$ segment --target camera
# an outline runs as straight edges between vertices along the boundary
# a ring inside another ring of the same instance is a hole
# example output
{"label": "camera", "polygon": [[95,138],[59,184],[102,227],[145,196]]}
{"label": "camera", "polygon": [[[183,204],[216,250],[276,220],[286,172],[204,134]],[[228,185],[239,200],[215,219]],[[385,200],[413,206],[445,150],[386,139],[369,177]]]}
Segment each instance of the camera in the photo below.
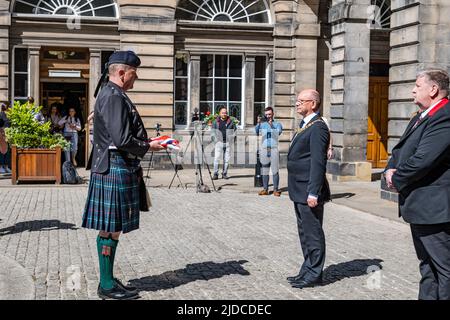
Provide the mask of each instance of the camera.
{"label": "camera", "polygon": [[193,113],[192,114],[191,122],[200,121],[200,116],[198,108],[195,108]]}
{"label": "camera", "polygon": [[268,122],[270,120],[264,115],[259,115],[258,118],[260,119],[260,123]]}

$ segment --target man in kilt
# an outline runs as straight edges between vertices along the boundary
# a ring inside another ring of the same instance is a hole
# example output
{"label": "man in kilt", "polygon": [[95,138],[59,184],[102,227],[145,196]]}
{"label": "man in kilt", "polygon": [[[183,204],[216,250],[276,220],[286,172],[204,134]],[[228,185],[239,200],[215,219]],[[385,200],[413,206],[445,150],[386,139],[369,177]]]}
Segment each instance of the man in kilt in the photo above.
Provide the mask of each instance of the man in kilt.
{"label": "man in kilt", "polygon": [[139,298],[136,288],[125,285],[113,275],[114,260],[119,240],[120,233],[128,233],[139,228],[140,202],[145,201],[140,194],[142,194],[142,169],[139,163],[149,149],[156,151],[162,149],[159,142],[149,142],[146,130],[137,110],[125,92],[133,88],[134,83],[137,78],[137,69],[141,63],[139,57],[131,51],[117,51],[111,55],[108,65],[109,81],[102,89],[99,94],[95,105],[93,144],[93,149],[90,162],[91,176],[86,204],[84,211],[82,224],[84,228],[99,230],[97,243],[100,271],[100,283],[98,289],[98,296],[103,299],[115,299],[122,300]]}

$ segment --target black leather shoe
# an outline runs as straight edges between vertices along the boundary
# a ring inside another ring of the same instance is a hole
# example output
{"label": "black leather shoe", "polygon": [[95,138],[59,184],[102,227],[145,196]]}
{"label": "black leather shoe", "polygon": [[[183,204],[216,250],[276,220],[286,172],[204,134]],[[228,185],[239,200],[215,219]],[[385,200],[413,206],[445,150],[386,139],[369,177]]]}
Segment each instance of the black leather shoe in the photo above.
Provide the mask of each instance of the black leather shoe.
{"label": "black leather shoe", "polygon": [[213,178],[211,179],[214,180],[218,180],[218,178],[219,180],[218,175],[214,174]]}
{"label": "black leather shoe", "polygon": [[130,292],[137,293],[137,288],[133,286],[125,285],[118,279],[116,278],[114,278],[115,281],[118,286],[123,289]]}
{"label": "black leather shoe", "polygon": [[320,278],[316,280],[302,280],[296,281],[291,282],[291,286],[294,288],[302,289],[306,288],[310,288],[322,285],[322,282],[323,284],[322,278]]}
{"label": "black leather shoe", "polygon": [[99,284],[98,291],[98,295],[101,299],[106,300],[104,299],[125,300],[133,300],[139,298],[139,296],[136,292],[132,292],[125,290],[121,288],[116,284],[112,289],[108,290],[102,289]]}
{"label": "black leather shoe", "polygon": [[304,273],[300,273],[295,276],[287,277],[286,279],[290,282],[297,282],[302,279],[305,275]]}
{"label": "black leather shoe", "polygon": [[226,180],[227,180],[230,178],[226,175],[222,175],[222,178]]}

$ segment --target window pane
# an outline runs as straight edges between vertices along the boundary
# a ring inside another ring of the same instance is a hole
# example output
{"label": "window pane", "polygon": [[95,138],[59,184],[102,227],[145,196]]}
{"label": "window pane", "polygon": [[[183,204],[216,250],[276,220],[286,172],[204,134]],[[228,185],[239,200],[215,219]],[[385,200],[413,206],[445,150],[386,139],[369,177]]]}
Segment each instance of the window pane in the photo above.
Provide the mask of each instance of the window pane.
{"label": "window pane", "polygon": [[210,114],[211,112],[212,114],[212,104],[210,103],[200,103],[200,120],[204,120],[203,119],[209,111]]}
{"label": "window pane", "polygon": [[255,84],[254,101],[257,102],[265,102],[265,80],[255,80]]}
{"label": "window pane", "polygon": [[242,77],[242,56],[230,56],[230,77]]}
{"label": "window pane", "polygon": [[258,56],[256,57],[255,66],[255,78],[266,78],[266,57],[262,56]]}
{"label": "window pane", "polygon": [[20,72],[27,72],[28,70],[28,50],[24,48],[16,48],[15,51],[15,62],[14,60],[15,66],[15,71]]}
{"label": "window pane", "polygon": [[218,77],[225,77],[227,76],[228,62],[228,56],[222,55],[216,55],[215,72],[215,76]]}
{"label": "window pane", "polygon": [[242,99],[242,93],[241,95],[242,89],[242,80],[236,80],[232,79],[228,81],[230,81],[229,92],[229,101],[241,101]]}
{"label": "window pane", "polygon": [[175,105],[175,124],[178,125],[186,125],[187,123],[187,103],[185,102],[177,102]]}
{"label": "window pane", "polygon": [[14,96],[17,97],[24,97],[28,96],[28,75],[24,74],[15,74],[14,77]]}
{"label": "window pane", "polygon": [[227,101],[227,80],[225,79],[216,79],[215,82],[215,101]]}
{"label": "window pane", "polygon": [[114,7],[108,7],[104,8],[95,10],[95,12],[96,16],[107,17],[113,17],[115,16],[115,12]]}
{"label": "window pane", "polygon": [[241,121],[241,104],[239,103],[234,103],[230,104],[229,112],[230,116],[232,116],[236,118],[237,120]]}
{"label": "window pane", "polygon": [[213,75],[213,70],[214,66],[213,63],[213,55],[201,55],[200,68],[200,76],[203,77],[212,77]]}
{"label": "window pane", "polygon": [[[214,108],[214,112],[217,114],[218,113],[220,108],[223,106],[227,107],[227,103],[225,102],[217,102],[216,104],[215,102]],[[228,109],[227,110],[228,112]]]}
{"label": "window pane", "polygon": [[183,76],[187,77],[188,75],[188,66],[186,62],[183,61],[185,60],[180,59],[176,59],[176,76]]}
{"label": "window pane", "polygon": [[188,99],[188,79],[184,78],[177,78],[176,81],[176,85],[175,100],[187,101]]}
{"label": "window pane", "polygon": [[200,79],[200,101],[213,101],[213,79]]}
{"label": "window pane", "polygon": [[254,106],[254,125],[258,124],[257,123],[257,120],[258,116],[264,116],[265,103],[255,103]]}

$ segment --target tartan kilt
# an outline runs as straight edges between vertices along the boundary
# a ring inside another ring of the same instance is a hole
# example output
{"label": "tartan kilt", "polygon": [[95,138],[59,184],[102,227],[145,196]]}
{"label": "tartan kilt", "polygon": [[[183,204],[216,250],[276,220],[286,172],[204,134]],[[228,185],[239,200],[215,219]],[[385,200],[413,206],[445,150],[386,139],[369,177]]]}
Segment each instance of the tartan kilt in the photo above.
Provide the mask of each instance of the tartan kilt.
{"label": "tartan kilt", "polygon": [[87,198],[82,221],[82,227],[111,233],[118,232],[128,233],[139,228],[140,209],[139,204],[139,188],[138,177],[139,161],[135,160],[129,160],[125,161],[120,155],[110,159],[110,169],[106,174],[92,173],[89,185]]}

